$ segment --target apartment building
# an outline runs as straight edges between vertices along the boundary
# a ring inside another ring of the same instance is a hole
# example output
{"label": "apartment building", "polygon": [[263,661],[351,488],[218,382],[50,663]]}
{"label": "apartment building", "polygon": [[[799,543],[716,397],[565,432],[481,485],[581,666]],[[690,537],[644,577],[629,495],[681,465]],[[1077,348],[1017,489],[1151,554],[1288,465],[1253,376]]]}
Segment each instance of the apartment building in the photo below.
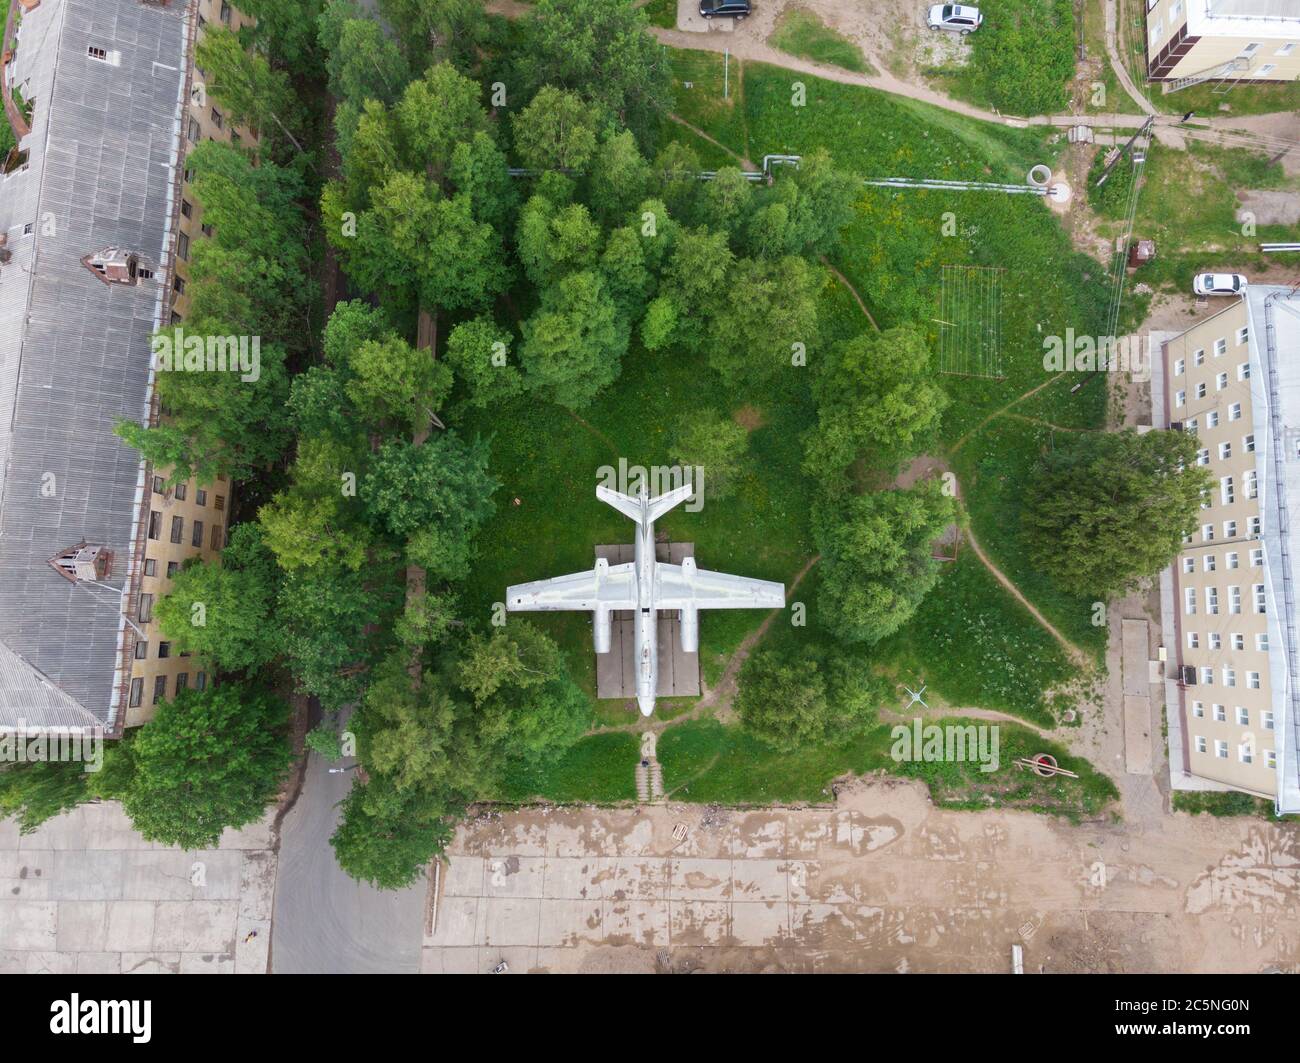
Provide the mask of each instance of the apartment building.
{"label": "apartment building", "polygon": [[1150,79],[1191,84],[1207,80],[1274,82],[1293,81],[1300,77],[1300,5],[1294,0],[1147,0],[1146,20],[1148,73]]}
{"label": "apartment building", "polygon": [[202,19],[239,25],[240,15],[227,4],[205,0],[24,0],[7,6],[3,84],[7,102],[17,88],[33,108],[30,119],[14,126],[19,145],[0,177],[0,588],[0,730],[101,729],[112,735],[150,718],[158,702],[187,685],[203,686],[211,679],[205,664],[174,654],[157,629],[153,610],[180,564],[192,556],[217,557],[224,542],[230,485],[186,483],[164,492],[168,469],[152,469],[112,431],[119,420],[157,420],[150,336],[185,309],[185,263],[200,220],[184,185],[184,151],[203,136],[226,140],[237,134],[194,89],[193,49]]}
{"label": "apartment building", "polygon": [[1300,809],[1300,792],[1295,788],[1294,633],[1292,621],[1296,606],[1281,580],[1289,573],[1291,537],[1285,511],[1285,478],[1294,474],[1300,506],[1300,446],[1291,440],[1281,399],[1294,380],[1297,437],[1300,441],[1300,367],[1290,363],[1300,362],[1300,298],[1289,289],[1261,286],[1163,344],[1158,422],[1197,436],[1197,463],[1211,475],[1197,526],[1162,582],[1167,669],[1166,698],[1172,784],[1177,788],[1227,788],[1274,799],[1282,810]]}

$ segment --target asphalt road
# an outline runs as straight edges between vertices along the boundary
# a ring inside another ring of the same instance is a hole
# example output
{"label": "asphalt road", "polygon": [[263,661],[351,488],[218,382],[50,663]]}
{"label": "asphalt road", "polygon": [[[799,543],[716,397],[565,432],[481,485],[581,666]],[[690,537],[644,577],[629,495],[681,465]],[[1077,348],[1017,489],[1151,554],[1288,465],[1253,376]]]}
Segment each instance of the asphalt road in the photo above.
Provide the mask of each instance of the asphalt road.
{"label": "asphalt road", "polygon": [[346,796],[352,784],[353,770],[331,775],[327,768],[353,765],[349,758],[332,764],[310,752],[302,793],[283,822],[272,928],[272,973],[416,973],[420,968],[426,882],[400,892],[380,891],[351,879],[338,867],[329,841],[339,817],[338,803]]}

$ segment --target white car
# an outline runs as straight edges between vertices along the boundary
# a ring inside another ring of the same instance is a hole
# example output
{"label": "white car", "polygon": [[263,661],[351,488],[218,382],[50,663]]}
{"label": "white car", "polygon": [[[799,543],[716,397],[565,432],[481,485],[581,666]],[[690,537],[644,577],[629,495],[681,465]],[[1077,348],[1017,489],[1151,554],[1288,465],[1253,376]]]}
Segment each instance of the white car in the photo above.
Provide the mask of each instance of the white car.
{"label": "white car", "polygon": [[1216,295],[1229,296],[1242,294],[1247,286],[1247,280],[1245,276],[1240,274],[1227,274],[1203,273],[1195,276],[1193,283],[1194,294],[1205,296]]}
{"label": "white car", "polygon": [[928,9],[927,24],[931,29],[942,30],[955,30],[965,35],[974,31],[983,22],[983,16],[977,7],[954,4],[933,5]]}

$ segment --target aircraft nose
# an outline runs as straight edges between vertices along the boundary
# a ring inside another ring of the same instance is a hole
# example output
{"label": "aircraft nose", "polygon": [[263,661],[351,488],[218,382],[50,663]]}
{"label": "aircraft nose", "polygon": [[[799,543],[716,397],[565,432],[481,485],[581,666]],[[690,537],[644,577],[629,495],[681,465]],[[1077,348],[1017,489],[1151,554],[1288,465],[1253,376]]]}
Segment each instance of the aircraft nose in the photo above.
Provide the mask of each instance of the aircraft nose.
{"label": "aircraft nose", "polygon": [[651,715],[653,711],[655,703],[655,698],[650,695],[640,694],[637,699],[641,714],[647,717]]}

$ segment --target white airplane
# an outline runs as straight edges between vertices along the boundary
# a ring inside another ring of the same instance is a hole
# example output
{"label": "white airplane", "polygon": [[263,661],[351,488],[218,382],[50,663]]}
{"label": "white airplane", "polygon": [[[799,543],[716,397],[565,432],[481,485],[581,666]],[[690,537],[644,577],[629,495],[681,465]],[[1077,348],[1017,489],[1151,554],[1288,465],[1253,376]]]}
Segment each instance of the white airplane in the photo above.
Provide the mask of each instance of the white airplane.
{"label": "white airplane", "polygon": [[634,562],[611,566],[606,559],[597,559],[594,570],[508,587],[506,601],[507,611],[590,611],[593,615],[593,640],[597,654],[610,651],[612,613],[617,610],[633,610],[636,660],[636,694],[641,713],[647,717],[653,712],[657,687],[657,616],[660,609],[680,611],[680,639],[683,652],[698,652],[698,612],[702,609],[740,609],[781,608],[785,606],[784,584],[698,569],[692,556],[684,558],[680,566],[656,561],[654,522],[693,494],[694,487],[689,484],[651,499],[644,489],[635,498],[597,485],[596,496],[637,523]]}

